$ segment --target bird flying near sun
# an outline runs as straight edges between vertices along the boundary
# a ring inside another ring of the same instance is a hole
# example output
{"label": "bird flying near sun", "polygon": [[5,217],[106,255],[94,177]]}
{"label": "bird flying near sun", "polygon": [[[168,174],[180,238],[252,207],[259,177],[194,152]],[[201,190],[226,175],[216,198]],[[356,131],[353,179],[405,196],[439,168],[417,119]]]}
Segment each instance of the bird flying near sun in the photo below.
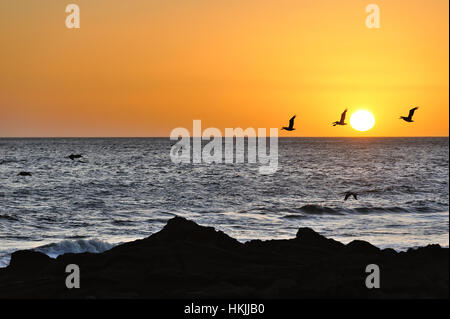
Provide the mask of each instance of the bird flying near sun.
{"label": "bird flying near sun", "polygon": [[366,131],[372,128],[375,124],[375,119],[372,113],[366,110],[358,110],[352,114],[350,120],[350,124],[352,128],[358,131]]}
{"label": "bird flying near sun", "polygon": [[417,107],[412,108],[409,112],[409,113],[408,117],[402,116],[399,118],[402,119],[407,122],[415,122],[412,119],[413,116],[415,111],[419,108]]}
{"label": "bird flying near sun", "polygon": [[336,121],[332,123],[333,126],[340,125],[347,125],[347,123],[345,123],[345,119],[347,110],[346,108],[345,110],[341,115],[340,121]]}
{"label": "bird flying near sun", "polygon": [[295,115],[290,119],[289,124],[289,126],[287,127],[282,127],[281,130],[284,130],[291,131],[295,130],[294,125],[294,121],[296,117],[296,115]]}

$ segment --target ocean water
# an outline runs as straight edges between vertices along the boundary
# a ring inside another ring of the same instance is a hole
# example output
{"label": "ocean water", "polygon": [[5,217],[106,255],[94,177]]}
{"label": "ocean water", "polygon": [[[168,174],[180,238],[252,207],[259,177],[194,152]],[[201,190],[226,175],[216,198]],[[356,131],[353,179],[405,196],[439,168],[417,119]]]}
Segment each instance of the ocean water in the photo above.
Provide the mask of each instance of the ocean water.
{"label": "ocean water", "polygon": [[[183,216],[203,225],[210,225],[240,240],[294,238],[299,227],[310,227],[324,235],[346,243],[356,239],[366,240],[382,248],[389,247],[399,250],[436,243],[447,247],[449,242],[449,138],[284,138],[279,140],[279,169],[272,175],[259,174],[259,164],[173,164],[170,159],[170,150],[174,142],[166,138],[131,138],[91,139],[63,138],[58,139],[0,139],[0,267],[7,266],[11,252],[20,249],[35,248],[53,257],[66,252],[101,252],[119,243],[148,236],[158,231],[175,215]],[[343,201],[344,193],[350,189],[359,193],[358,200]],[[84,154],[82,161],[72,161],[66,157],[72,153]],[[16,176],[21,171],[30,171],[33,175],[29,177]]]}

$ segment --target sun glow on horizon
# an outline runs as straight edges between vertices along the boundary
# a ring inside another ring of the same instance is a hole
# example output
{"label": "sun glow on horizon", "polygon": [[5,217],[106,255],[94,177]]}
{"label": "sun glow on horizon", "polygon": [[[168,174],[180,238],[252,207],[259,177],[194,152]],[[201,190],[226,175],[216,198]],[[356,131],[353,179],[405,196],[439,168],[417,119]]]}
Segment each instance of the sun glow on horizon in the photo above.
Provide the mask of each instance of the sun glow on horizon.
{"label": "sun glow on horizon", "polygon": [[350,120],[350,124],[352,128],[358,131],[367,131],[371,129],[375,124],[375,119],[372,113],[366,110],[358,110],[352,114]]}

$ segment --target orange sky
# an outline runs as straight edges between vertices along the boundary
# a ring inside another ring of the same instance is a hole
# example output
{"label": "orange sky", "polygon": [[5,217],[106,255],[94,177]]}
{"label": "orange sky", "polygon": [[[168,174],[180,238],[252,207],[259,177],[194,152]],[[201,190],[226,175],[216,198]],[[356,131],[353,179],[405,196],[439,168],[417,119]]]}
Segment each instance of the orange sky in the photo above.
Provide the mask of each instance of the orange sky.
{"label": "orange sky", "polygon": [[[192,120],[201,119],[203,127],[239,127],[268,128],[285,126],[291,115],[297,114],[297,131],[290,133],[280,131],[280,136],[449,136],[449,0],[420,1],[416,0],[340,0],[169,0],[77,0],[65,1],[43,0],[1,0],[0,5],[0,136],[168,136],[174,127],[192,128]],[[352,112],[362,108],[370,110],[376,118],[375,128],[367,132],[359,132],[349,127],[332,127],[331,122],[337,120],[346,106]],[[81,11],[81,28],[69,30],[65,26],[65,6],[70,3],[79,4]],[[381,11],[381,29],[367,29],[365,6],[370,3],[378,4]],[[406,115],[411,106],[421,106],[411,124],[398,120],[399,115]]]}

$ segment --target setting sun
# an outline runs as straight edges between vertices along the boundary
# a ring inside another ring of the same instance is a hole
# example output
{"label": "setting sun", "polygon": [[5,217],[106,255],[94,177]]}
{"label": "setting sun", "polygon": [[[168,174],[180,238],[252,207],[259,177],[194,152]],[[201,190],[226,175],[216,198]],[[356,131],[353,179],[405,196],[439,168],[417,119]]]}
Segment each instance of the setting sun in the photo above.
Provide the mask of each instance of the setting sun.
{"label": "setting sun", "polygon": [[370,129],[374,126],[375,122],[375,118],[374,118],[373,114],[368,111],[364,110],[359,110],[352,114],[350,120],[350,124],[355,130],[362,131],[366,131]]}

